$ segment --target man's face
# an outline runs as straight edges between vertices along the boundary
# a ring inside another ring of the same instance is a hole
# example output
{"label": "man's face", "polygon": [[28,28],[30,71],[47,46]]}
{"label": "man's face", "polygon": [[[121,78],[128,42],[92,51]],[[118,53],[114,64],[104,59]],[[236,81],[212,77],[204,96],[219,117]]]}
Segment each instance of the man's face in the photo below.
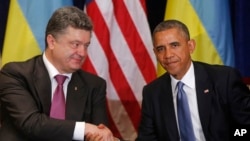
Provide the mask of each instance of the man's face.
{"label": "man's face", "polygon": [[89,31],[79,29],[71,28],[73,27],[68,27],[63,34],[60,34],[55,37],[51,36],[53,35],[48,35],[47,38],[48,45],[48,49],[47,49],[50,53],[49,57],[48,57],[51,62],[57,69],[60,73],[71,73],[81,68],[84,61],[87,56],[87,49],[90,43],[91,36],[91,32]]}
{"label": "man's face", "polygon": [[194,51],[195,45],[195,44],[194,40],[187,40],[183,34],[183,33],[178,30],[178,29],[174,28],[170,29],[158,32],[155,33],[153,38],[154,44],[154,51],[157,58],[157,59],[164,69],[167,71],[177,79],[181,79],[185,74],[189,68],[189,67],[191,63],[191,58],[190,54]]}

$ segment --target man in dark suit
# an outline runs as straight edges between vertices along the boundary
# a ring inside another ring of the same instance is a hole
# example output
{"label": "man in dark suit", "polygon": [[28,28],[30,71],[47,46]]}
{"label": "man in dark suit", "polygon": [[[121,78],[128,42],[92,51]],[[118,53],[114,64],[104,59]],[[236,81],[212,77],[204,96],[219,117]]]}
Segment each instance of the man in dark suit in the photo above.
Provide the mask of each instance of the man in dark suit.
{"label": "man in dark suit", "polygon": [[[216,65],[211,65],[200,62],[192,61],[190,54],[195,50],[195,41],[191,39],[186,25],[179,21],[175,20],[168,20],[159,24],[155,29],[153,33],[153,40],[154,50],[156,57],[162,66],[167,72],[143,88],[142,115],[137,141],[185,141],[189,140],[188,138],[193,137],[192,141],[227,141],[231,139],[235,130],[239,127],[245,127],[250,125],[250,91],[242,81],[239,72],[231,67]],[[181,106],[179,97],[180,93],[185,93],[188,104],[182,109],[186,109],[179,112]],[[184,111],[189,114],[190,122],[187,123],[188,119],[186,114],[184,120],[182,120]],[[184,84],[182,92],[180,89],[178,83]],[[190,132],[186,136],[186,131]],[[186,130],[181,127],[186,127]],[[191,122],[190,126],[187,125]]]}
{"label": "man in dark suit", "polygon": [[[46,30],[46,48],[43,54],[30,59],[24,62],[14,62],[6,64],[2,69],[0,75],[0,89],[1,117],[0,140],[5,141],[57,141],[84,140],[84,135],[99,135],[100,139],[107,141],[113,140],[112,132],[106,126],[108,123],[106,108],[106,82],[101,78],[81,70],[82,65],[87,55],[87,49],[90,43],[92,28],[92,23],[88,16],[81,10],[75,7],[63,7],[55,11],[48,23]],[[59,88],[63,101],[67,105],[62,105],[55,108],[53,112],[51,107],[54,102],[54,92],[57,88],[57,83],[55,78],[58,74],[67,80],[62,83],[63,89]],[[54,114],[61,110],[60,117]],[[60,109],[65,106],[63,110]]]}

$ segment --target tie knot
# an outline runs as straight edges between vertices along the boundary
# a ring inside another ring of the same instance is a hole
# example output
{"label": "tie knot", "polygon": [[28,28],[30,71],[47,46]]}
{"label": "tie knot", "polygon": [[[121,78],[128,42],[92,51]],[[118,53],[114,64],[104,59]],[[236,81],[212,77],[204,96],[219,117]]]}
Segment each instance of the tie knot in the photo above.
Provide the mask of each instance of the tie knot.
{"label": "tie knot", "polygon": [[61,75],[56,75],[55,78],[57,82],[59,85],[63,85],[64,81],[66,80],[67,76]]}
{"label": "tie knot", "polygon": [[177,83],[177,85],[179,90],[182,89],[183,89],[184,83],[180,81]]}

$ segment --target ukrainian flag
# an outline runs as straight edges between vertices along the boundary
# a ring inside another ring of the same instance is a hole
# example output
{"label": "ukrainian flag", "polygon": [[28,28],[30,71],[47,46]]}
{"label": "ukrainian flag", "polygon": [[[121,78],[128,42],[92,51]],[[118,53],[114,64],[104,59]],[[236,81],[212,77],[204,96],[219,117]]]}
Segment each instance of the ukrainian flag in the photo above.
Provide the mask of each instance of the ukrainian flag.
{"label": "ukrainian flag", "polygon": [[72,0],[11,0],[8,15],[8,19],[6,29],[3,49],[2,58],[2,65],[3,65],[9,62],[16,61],[23,61],[41,53],[45,47],[45,29],[48,21],[53,12],[58,8],[64,6],[69,5],[73,5]]}
{"label": "ukrainian flag", "polygon": [[[196,47],[195,51],[192,55],[192,59],[194,60],[206,62],[212,64],[219,64],[223,65],[234,66],[235,61],[233,47],[232,31],[231,24],[229,4],[229,0],[168,0],[167,3],[165,15],[165,19],[176,19],[181,21],[187,25],[190,31],[191,38],[196,39]],[[165,72],[162,68],[158,66],[158,76]]]}

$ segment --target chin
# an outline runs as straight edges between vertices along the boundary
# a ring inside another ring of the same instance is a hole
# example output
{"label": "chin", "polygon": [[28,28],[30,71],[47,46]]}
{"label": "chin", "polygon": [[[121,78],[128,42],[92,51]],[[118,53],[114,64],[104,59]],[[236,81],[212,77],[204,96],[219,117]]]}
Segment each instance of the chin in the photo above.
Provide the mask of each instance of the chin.
{"label": "chin", "polygon": [[76,66],[78,67],[74,67],[71,69],[76,70],[81,69],[82,66]]}
{"label": "chin", "polygon": [[70,68],[73,72],[78,70],[81,69],[82,66],[80,65],[73,65],[75,66],[71,66]]}
{"label": "chin", "polygon": [[175,76],[176,76],[177,73],[176,70],[172,69],[168,69],[167,72],[172,75]]}

